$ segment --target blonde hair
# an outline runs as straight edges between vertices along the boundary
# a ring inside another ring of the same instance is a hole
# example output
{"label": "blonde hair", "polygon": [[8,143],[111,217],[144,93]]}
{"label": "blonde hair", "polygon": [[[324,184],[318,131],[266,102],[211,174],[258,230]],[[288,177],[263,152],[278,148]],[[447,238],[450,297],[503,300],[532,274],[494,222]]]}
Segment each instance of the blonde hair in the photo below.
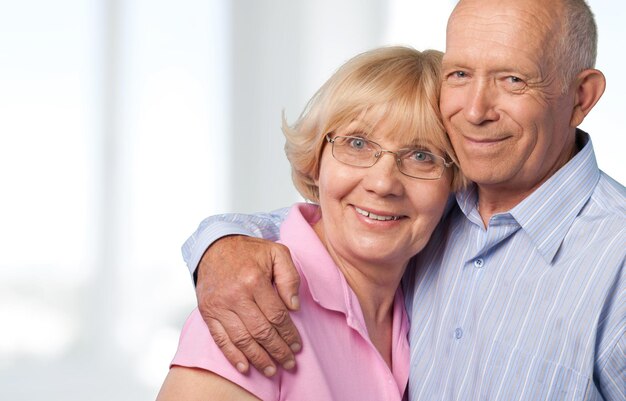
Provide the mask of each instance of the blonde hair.
{"label": "blonde hair", "polygon": [[[338,69],[310,100],[302,114],[295,124],[289,127],[283,115],[283,132],[286,138],[285,151],[292,167],[292,178],[295,186],[304,198],[315,202],[319,202],[319,190],[315,182],[318,176],[320,160],[326,134],[351,121],[372,108],[383,107],[386,121],[395,122],[394,132],[398,140],[408,143],[428,142],[446,153],[450,159],[456,162],[453,150],[442,123],[439,108],[439,98],[441,81],[440,74],[442,53],[434,50],[419,51],[406,47],[384,47],[365,52],[351,59]],[[455,163],[451,190],[458,190],[466,184]]]}

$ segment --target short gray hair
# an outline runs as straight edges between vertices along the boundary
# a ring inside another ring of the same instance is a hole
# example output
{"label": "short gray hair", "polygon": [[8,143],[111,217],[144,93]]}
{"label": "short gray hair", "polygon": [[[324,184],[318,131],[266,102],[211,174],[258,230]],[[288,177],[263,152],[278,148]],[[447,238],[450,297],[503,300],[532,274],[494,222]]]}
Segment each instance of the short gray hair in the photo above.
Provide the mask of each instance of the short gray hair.
{"label": "short gray hair", "polygon": [[561,74],[560,78],[562,91],[566,93],[577,74],[586,69],[594,68],[597,55],[597,27],[593,13],[585,0],[562,0],[563,14],[562,32],[556,45],[554,56],[554,61],[558,70]]}

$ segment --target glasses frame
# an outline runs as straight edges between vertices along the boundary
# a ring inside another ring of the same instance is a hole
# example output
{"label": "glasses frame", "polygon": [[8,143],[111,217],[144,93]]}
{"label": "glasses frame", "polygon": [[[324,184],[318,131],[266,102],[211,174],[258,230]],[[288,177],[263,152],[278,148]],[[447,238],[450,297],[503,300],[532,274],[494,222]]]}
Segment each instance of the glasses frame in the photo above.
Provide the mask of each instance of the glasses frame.
{"label": "glasses frame", "polygon": [[[437,180],[442,177],[446,169],[452,167],[455,163],[452,161],[448,161],[443,157],[424,150],[423,152],[440,161],[442,166],[441,172],[439,176],[426,178],[412,175],[407,173],[402,170],[402,159],[399,154],[399,152],[408,149],[401,149],[394,151],[384,149],[381,145],[374,141],[362,137],[348,136],[334,135],[334,132],[330,132],[325,135],[326,141],[332,145],[331,153],[333,158],[343,164],[359,168],[368,168],[374,166],[383,155],[383,154],[388,153],[394,155],[399,172],[408,177],[417,179],[428,180]],[[337,138],[348,139],[358,139],[363,140],[381,149],[374,153],[374,157],[373,162],[369,165],[356,165],[348,163],[337,158],[335,154],[335,142]]]}

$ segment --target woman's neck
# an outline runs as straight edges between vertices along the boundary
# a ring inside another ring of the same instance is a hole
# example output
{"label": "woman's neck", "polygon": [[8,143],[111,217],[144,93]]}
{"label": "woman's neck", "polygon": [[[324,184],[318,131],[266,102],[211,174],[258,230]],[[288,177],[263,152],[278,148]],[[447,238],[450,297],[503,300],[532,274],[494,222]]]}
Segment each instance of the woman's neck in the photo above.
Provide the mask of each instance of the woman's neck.
{"label": "woman's neck", "polygon": [[395,296],[403,274],[408,263],[387,265],[360,261],[349,261],[338,255],[332,248],[327,247],[338,268],[357,297],[359,302],[369,337],[391,370],[391,358],[393,314]]}
{"label": "woman's neck", "polygon": [[391,354],[392,341],[393,311],[395,296],[405,270],[408,264],[408,260],[378,260],[362,258],[353,254],[348,250],[338,250],[327,240],[320,222],[312,226],[338,268],[357,297],[360,305],[369,338],[391,370],[392,362]]}
{"label": "woman's neck", "polygon": [[392,367],[392,342],[393,310],[397,284],[392,293],[384,289],[376,289],[374,285],[366,289],[367,286],[350,285],[359,300],[369,338],[387,364],[390,370]]}

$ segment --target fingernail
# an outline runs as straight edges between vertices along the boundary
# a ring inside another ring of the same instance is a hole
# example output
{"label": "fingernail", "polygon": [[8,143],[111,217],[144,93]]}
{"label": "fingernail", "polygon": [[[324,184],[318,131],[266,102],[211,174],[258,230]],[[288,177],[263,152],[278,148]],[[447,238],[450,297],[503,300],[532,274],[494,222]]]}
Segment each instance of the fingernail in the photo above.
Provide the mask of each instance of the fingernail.
{"label": "fingernail", "polygon": [[299,309],[300,305],[299,297],[297,295],[293,295],[291,299],[291,304],[293,309]]}
{"label": "fingernail", "polygon": [[264,369],[263,373],[266,377],[270,377],[274,375],[276,371],[275,367],[271,366],[269,366]]}
{"label": "fingernail", "polygon": [[294,343],[290,345],[290,349],[294,352],[299,352],[301,349],[301,344],[297,343]]}
{"label": "fingernail", "polygon": [[245,373],[246,371],[246,365],[244,363],[240,362],[236,364],[236,369],[241,373]]}
{"label": "fingernail", "polygon": [[287,370],[290,370],[294,368],[295,366],[295,361],[293,360],[289,360],[283,364],[283,368]]}

